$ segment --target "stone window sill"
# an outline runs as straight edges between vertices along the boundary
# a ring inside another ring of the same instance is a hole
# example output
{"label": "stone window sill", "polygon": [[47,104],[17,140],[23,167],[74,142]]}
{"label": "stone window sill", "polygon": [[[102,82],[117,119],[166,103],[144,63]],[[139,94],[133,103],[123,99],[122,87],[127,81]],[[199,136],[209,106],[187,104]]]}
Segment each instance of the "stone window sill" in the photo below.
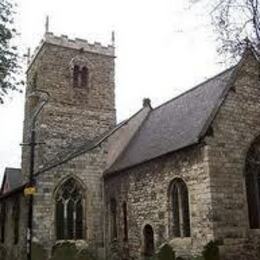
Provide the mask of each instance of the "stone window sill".
{"label": "stone window sill", "polygon": [[70,243],[78,245],[87,245],[87,241],[83,239],[73,240],[67,239],[69,240],[63,239],[65,240],[56,240],[55,246],[56,245],[64,243]]}
{"label": "stone window sill", "polygon": [[184,248],[191,247],[192,242],[192,238],[190,237],[175,237],[177,238],[172,238],[170,241],[170,245],[174,246],[176,248]]}
{"label": "stone window sill", "polygon": [[260,229],[249,229],[249,234],[254,235],[260,235]]}

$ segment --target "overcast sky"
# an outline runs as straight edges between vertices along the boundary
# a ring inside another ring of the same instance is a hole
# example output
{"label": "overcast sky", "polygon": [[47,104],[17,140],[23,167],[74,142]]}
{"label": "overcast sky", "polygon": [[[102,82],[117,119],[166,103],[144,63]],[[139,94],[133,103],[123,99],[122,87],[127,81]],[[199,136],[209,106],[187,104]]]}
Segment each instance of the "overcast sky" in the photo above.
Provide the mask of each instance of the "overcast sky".
{"label": "overcast sky", "polygon": [[[44,26],[46,14],[50,16],[50,31],[57,35],[65,34],[72,38],[85,38],[92,42],[97,41],[107,44],[111,42],[111,31],[115,29],[116,37],[116,95],[117,115],[119,121],[127,117],[140,108],[144,97],[150,98],[154,107],[162,103],[224,69],[218,63],[216,52],[215,37],[210,26],[205,6],[201,5],[190,6],[188,0],[78,0],[71,1],[66,0],[17,0],[18,5],[17,26],[21,34],[19,44],[24,53],[28,47],[35,49],[44,34]],[[6,101],[5,105],[0,105],[1,130],[0,141],[0,178],[6,166],[13,167],[20,167],[20,145],[22,138],[23,108],[23,94],[13,94]]]}

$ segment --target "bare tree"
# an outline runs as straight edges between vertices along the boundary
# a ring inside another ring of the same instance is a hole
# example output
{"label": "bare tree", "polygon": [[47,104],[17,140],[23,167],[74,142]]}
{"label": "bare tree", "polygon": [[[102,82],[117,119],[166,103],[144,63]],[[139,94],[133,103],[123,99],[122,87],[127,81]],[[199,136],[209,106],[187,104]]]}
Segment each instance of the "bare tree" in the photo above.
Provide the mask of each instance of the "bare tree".
{"label": "bare tree", "polygon": [[227,55],[232,58],[240,57],[241,54],[245,48],[245,46],[249,44],[253,46],[255,50],[260,51],[259,45],[260,41],[260,0],[194,0],[191,2],[195,3],[207,1],[207,5],[211,8],[209,10],[214,28],[217,34],[217,40],[219,44],[218,52],[221,54]]}

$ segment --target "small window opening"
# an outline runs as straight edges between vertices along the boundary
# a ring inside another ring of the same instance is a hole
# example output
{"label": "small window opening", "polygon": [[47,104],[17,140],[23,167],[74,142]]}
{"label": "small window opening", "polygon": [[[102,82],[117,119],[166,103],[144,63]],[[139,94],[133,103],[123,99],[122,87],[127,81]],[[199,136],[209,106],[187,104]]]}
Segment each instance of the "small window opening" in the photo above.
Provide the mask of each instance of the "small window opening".
{"label": "small window opening", "polygon": [[14,244],[17,244],[19,241],[19,230],[20,214],[20,200],[18,196],[15,200],[15,202],[13,206],[13,222],[14,222],[13,226],[14,232],[13,230],[14,234]]}
{"label": "small window opening", "polygon": [[144,256],[147,257],[151,257],[153,256],[155,252],[154,243],[154,234],[153,229],[151,225],[146,225],[144,228],[143,234],[144,236]]}
{"label": "small window opening", "polygon": [[117,238],[117,204],[115,199],[113,198],[112,197],[110,204],[111,202],[110,208],[111,206],[111,236],[112,240],[118,239]]}
{"label": "small window opening", "polygon": [[123,204],[123,215],[124,231],[124,237],[123,239],[126,243],[128,240],[128,222],[127,209],[127,205],[125,201]]}

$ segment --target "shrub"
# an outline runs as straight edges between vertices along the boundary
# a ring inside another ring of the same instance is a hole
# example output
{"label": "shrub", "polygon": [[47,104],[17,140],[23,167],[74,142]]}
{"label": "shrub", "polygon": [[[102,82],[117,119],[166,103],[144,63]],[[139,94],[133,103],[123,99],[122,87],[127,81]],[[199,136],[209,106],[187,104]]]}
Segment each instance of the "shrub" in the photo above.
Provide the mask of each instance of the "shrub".
{"label": "shrub", "polygon": [[206,245],[205,244],[204,249],[202,253],[202,254],[205,260],[220,260],[218,244],[218,242],[211,241]]}
{"label": "shrub", "polygon": [[163,244],[165,245],[161,246],[159,252],[157,254],[156,259],[161,260],[174,260],[175,258],[175,253],[172,248],[172,247],[167,244]]}

